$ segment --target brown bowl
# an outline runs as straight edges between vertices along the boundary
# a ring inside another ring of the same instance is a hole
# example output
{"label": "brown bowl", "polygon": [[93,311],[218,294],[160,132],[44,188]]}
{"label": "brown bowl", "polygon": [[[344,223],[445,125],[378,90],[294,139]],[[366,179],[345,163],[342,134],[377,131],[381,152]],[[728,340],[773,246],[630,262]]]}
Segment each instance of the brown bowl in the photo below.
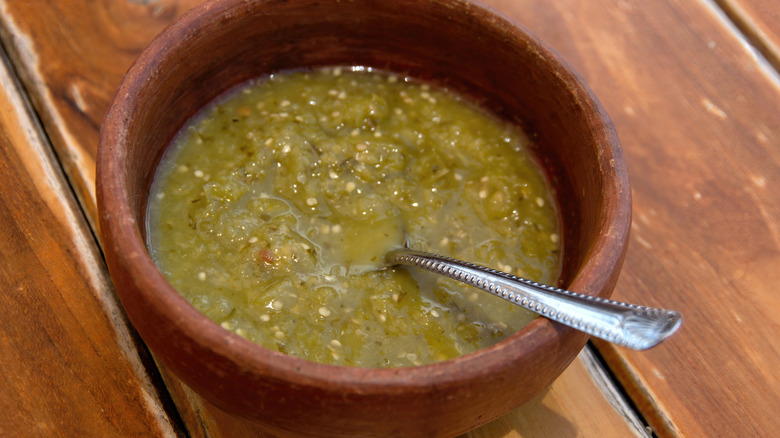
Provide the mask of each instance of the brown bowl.
{"label": "brown bowl", "polygon": [[425,366],[390,369],[338,367],[309,362],[263,348],[217,326],[195,310],[168,283],[148,255],[144,240],[145,206],[154,170],[164,149],[187,118],[228,89],[251,78],[281,70],[328,65],[361,65],[399,72],[441,83],[470,95],[502,117],[520,124],[536,139],[535,153],[554,187],[563,223],[564,260],[561,284],[574,290],[609,298],[624,257],[630,224],[630,191],[622,152],[611,122],[588,88],[566,63],[518,25],[468,0],[308,0],[266,1],[225,0],[206,2],[172,24],[144,51],[123,80],[102,128],[98,158],[97,188],[100,228],[107,262],[117,290],[129,318],[155,356],[189,386],[225,412],[250,420],[265,430],[279,434],[342,436],[447,436],[459,434],[505,414],[547,387],[569,364],[585,344],[587,336],[541,317],[495,346],[456,359]]}

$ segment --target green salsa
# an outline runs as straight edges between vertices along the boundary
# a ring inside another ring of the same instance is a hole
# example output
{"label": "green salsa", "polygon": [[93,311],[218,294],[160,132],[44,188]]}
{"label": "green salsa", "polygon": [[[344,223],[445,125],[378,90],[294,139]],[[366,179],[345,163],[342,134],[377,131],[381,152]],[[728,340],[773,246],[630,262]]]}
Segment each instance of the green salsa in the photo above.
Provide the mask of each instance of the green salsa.
{"label": "green salsa", "polygon": [[496,343],[534,319],[534,314],[476,289],[436,275],[409,268],[384,266],[385,252],[405,245],[477,263],[541,282],[555,284],[560,268],[560,231],[554,203],[542,173],[527,151],[529,140],[516,126],[504,123],[451,92],[400,76],[362,67],[334,68],[277,74],[246,83],[202,111],[182,128],[162,159],[149,197],[147,225],[150,254],[169,281],[195,308],[226,329],[269,348],[317,362],[368,367],[412,366],[453,358]]}

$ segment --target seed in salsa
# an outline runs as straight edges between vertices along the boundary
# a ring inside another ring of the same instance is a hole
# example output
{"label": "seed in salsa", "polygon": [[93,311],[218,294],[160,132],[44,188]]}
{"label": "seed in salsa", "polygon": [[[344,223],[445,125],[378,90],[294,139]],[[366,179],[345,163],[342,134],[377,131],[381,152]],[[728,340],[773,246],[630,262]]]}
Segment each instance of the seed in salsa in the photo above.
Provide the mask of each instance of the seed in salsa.
{"label": "seed in salsa", "polygon": [[172,285],[197,309],[224,328],[273,350],[322,363],[369,367],[413,366],[453,358],[499,342],[534,318],[530,312],[452,280],[413,269],[383,266],[385,252],[404,245],[471,261],[548,284],[554,283],[559,273],[561,243],[555,206],[543,175],[527,151],[530,140],[515,126],[502,122],[453,93],[399,76],[362,67],[334,68],[279,74],[251,81],[202,111],[183,127],[161,161],[148,202],[148,239],[151,256]]}

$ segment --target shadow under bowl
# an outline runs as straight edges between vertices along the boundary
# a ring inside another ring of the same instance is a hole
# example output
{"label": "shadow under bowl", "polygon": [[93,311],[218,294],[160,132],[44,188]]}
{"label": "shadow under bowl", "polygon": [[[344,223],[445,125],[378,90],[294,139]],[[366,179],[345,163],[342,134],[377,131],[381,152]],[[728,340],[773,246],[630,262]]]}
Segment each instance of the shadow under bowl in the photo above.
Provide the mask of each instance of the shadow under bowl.
{"label": "shadow under bowl", "polygon": [[456,359],[419,367],[384,369],[341,367],[309,362],[266,349],[219,327],[195,310],[172,288],[148,255],[144,237],[145,211],[150,185],[162,153],[185,121],[219,95],[252,78],[285,70],[333,65],[369,66],[435,82],[465,94],[499,116],[520,125],[534,139],[533,152],[552,184],[563,224],[563,268],[560,286],[602,297],[610,296],[623,261],[630,227],[631,201],[626,167],[612,123],[593,95],[567,64],[522,27],[471,1],[459,0],[310,0],[262,1],[227,0],[206,2],[178,19],[151,43],[124,77],[102,127],[98,157],[97,190],[101,238],[112,280],[130,320],[154,355],[181,380],[218,408],[276,434],[343,436],[449,436],[462,433],[498,417],[530,399],[559,376],[586,343],[587,336],[541,317],[496,345]]}

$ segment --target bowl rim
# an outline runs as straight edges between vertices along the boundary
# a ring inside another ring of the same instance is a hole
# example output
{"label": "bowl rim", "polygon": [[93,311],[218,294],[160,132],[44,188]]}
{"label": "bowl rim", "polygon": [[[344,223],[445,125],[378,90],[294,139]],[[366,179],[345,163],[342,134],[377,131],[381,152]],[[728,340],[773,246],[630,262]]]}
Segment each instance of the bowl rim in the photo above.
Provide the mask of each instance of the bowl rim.
{"label": "bowl rim", "polygon": [[[518,358],[516,354],[541,351],[572,335],[576,331],[541,317],[494,345],[453,359],[420,366],[397,368],[368,368],[323,364],[287,355],[264,347],[220,327],[196,310],[174,289],[152,261],[130,205],[131,189],[122,184],[123,165],[128,153],[118,146],[125,143],[128,121],[138,104],[139,92],[164,65],[167,54],[176,49],[169,41],[185,41],[192,36],[191,28],[206,18],[224,17],[234,8],[247,4],[244,0],[214,0],[200,4],[176,19],[143,51],[122,79],[102,126],[97,158],[97,184],[98,212],[103,243],[129,273],[148,304],[170,315],[170,323],[192,340],[201,344],[248,374],[330,390],[336,385],[343,390],[362,394],[376,392],[387,394],[415,388],[450,385],[465,379],[476,379]],[[606,197],[601,220],[611,225],[595,243],[568,287],[586,293],[603,290],[608,281],[614,285],[618,274],[607,275],[613,270],[618,271],[626,252],[631,219],[631,197],[627,171],[616,132],[604,108],[582,79],[566,61],[523,26],[493,9],[470,0],[429,0],[469,13],[492,17],[490,25],[508,37],[528,43],[543,60],[557,71],[560,79],[589,114],[588,125],[604,151],[599,157],[600,173],[605,189],[615,195]],[[506,351],[508,356],[496,353]]]}

